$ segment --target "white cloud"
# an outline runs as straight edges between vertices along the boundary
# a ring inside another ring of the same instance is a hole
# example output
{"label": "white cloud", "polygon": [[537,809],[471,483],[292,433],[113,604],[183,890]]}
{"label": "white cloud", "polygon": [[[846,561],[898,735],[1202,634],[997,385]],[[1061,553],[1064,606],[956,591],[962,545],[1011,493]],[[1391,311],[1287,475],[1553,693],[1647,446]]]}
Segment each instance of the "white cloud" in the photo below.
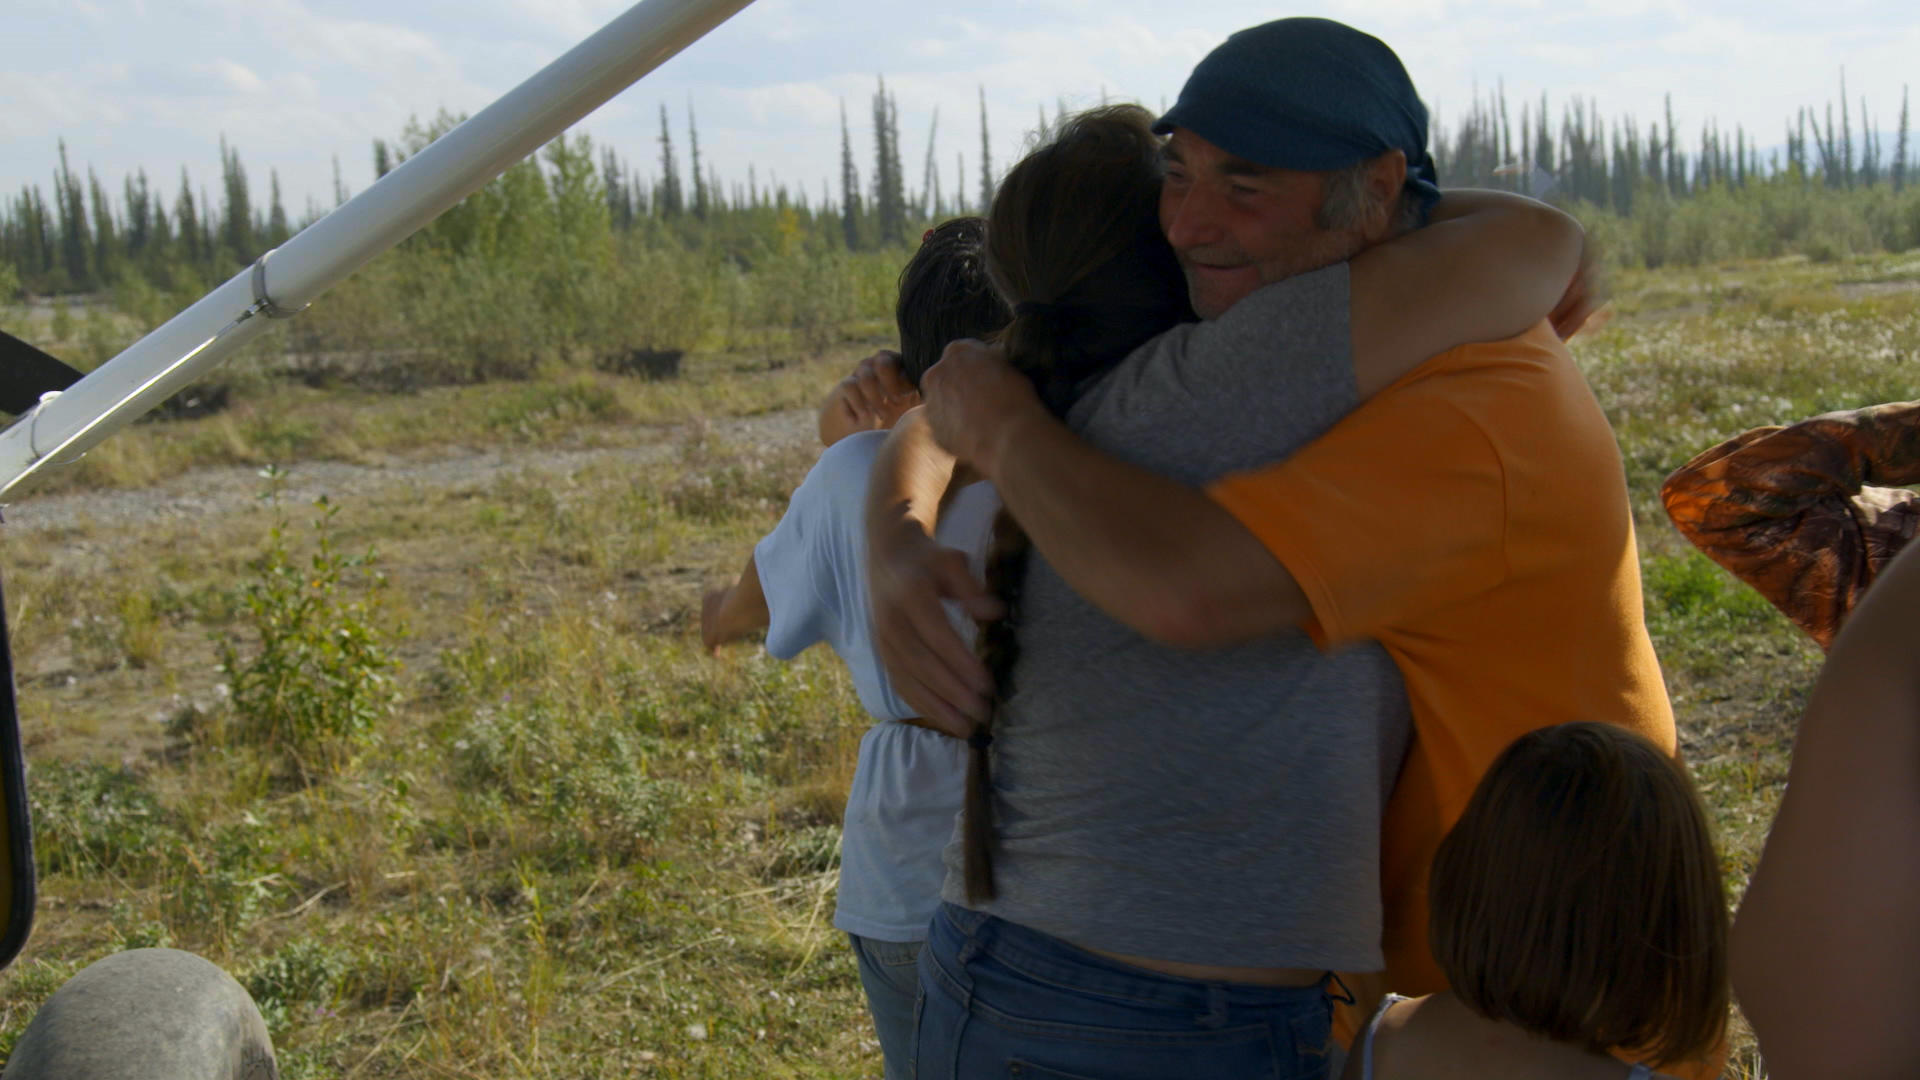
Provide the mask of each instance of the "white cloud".
{"label": "white cloud", "polygon": [[251,69],[244,65],[231,60],[222,59],[203,64],[194,65],[194,70],[208,74],[217,79],[229,89],[244,93],[249,93],[259,90],[263,85],[261,80]]}

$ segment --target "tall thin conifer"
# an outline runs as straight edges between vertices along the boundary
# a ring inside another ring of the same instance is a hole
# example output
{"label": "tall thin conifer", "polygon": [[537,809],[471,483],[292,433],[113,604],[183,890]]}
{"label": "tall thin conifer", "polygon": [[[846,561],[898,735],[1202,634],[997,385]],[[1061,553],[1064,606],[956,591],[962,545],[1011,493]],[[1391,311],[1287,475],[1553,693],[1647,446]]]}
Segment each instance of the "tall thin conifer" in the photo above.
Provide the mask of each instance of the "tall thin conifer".
{"label": "tall thin conifer", "polygon": [[844,102],[842,100],[840,113],[842,136],[842,229],[844,242],[848,250],[858,250],[860,246],[860,179],[852,149]]}
{"label": "tall thin conifer", "polygon": [[981,214],[986,214],[992,203],[995,186],[993,177],[986,103],[983,84],[979,91],[981,146],[981,164],[978,207]]}
{"label": "tall thin conifer", "polygon": [[1908,87],[1903,83],[1902,101],[1895,155],[1891,170],[1891,178],[1893,189],[1897,193],[1903,189],[1908,167],[1909,132]]}

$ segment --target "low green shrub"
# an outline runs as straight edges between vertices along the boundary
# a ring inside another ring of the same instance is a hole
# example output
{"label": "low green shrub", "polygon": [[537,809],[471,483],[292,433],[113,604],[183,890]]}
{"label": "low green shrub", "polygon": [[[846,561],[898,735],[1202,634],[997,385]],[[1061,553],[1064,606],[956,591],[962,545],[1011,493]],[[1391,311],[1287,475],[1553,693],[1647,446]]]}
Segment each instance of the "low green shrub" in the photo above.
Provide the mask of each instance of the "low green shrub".
{"label": "low green shrub", "polygon": [[[355,556],[337,549],[332,530],[338,507],[323,495],[314,504],[318,512],[312,523],[315,551],[303,564],[290,549],[287,518],[282,513],[271,527],[266,549],[253,564],[257,577],[243,588],[243,622],[257,637],[257,650],[247,657],[231,631],[217,635],[220,666],[230,681],[232,707],[238,719],[235,733],[247,741],[277,747],[304,780],[340,764],[352,746],[368,738],[376,722],[390,713],[399,694],[392,676],[399,665],[379,613],[385,578],[377,570],[374,550]],[[269,468],[269,499],[276,505],[281,474]]]}

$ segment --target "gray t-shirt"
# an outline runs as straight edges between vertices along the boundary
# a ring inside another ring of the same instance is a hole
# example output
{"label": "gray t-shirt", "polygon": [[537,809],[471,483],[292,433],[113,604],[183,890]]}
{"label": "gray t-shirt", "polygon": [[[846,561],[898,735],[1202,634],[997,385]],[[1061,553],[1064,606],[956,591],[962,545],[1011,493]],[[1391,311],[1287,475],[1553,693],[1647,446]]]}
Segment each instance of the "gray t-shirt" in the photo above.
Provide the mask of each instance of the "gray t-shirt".
{"label": "gray t-shirt", "polygon": [[[1291,631],[1223,650],[1185,651],[1154,643],[1097,610],[1071,590],[1036,550],[1028,566],[1012,695],[996,722],[993,752],[997,898],[979,909],[1084,947],[1194,964],[1372,970],[1383,967],[1378,859],[1381,814],[1410,736],[1403,682],[1387,653],[1373,642],[1325,655],[1302,632]],[[1067,420],[1092,446],[1191,485],[1282,459],[1331,427],[1358,403],[1351,363],[1347,266],[1341,264],[1262,288],[1215,321],[1179,327],[1141,347],[1085,394]],[[946,899],[966,904],[958,829],[947,851]]]}

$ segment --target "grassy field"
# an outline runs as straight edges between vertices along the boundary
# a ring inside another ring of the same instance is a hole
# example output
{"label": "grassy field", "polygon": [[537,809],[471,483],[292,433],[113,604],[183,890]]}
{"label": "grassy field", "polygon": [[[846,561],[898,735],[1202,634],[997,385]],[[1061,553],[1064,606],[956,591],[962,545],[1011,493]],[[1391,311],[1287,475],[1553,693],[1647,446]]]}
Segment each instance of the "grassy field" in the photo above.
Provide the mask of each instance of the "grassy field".
{"label": "grassy field", "polygon": [[[193,514],[104,514],[3,534],[7,615],[15,630],[44,892],[35,940],[0,982],[0,1054],[46,995],[85,964],[122,947],[168,943],[202,953],[236,974],[266,1010],[287,1077],[878,1076],[851,958],[830,926],[838,815],[863,722],[847,678],[823,649],[783,665],[748,647],[708,659],[695,636],[699,590],[734,569],[812,461],[803,408],[865,349],[852,346],[771,369],[764,358],[695,354],[679,382],[649,383],[597,374],[386,395],[263,384],[221,415],[129,430],[23,497],[18,519],[80,491],[141,491],[194,465],[281,465],[290,491],[326,462],[364,468],[328,490],[332,516],[292,496]],[[1794,720],[1820,660],[1815,647],[1677,538],[1656,505],[1658,480],[1692,453],[1741,428],[1874,401],[1911,398],[1920,341],[1920,256],[1823,263],[1792,261],[1630,275],[1616,282],[1616,317],[1575,349],[1619,434],[1635,499],[1652,627],[1682,724],[1684,747],[1715,811],[1736,896],[1752,866],[1783,781]],[[361,735],[263,733],[222,653],[260,675],[260,613],[309,594],[318,606],[301,643],[323,651],[342,628],[365,643],[358,674],[309,687],[368,722]],[[512,466],[429,484],[379,480],[478,446]],[[1744,1036],[1730,1076],[1760,1075]]]}

